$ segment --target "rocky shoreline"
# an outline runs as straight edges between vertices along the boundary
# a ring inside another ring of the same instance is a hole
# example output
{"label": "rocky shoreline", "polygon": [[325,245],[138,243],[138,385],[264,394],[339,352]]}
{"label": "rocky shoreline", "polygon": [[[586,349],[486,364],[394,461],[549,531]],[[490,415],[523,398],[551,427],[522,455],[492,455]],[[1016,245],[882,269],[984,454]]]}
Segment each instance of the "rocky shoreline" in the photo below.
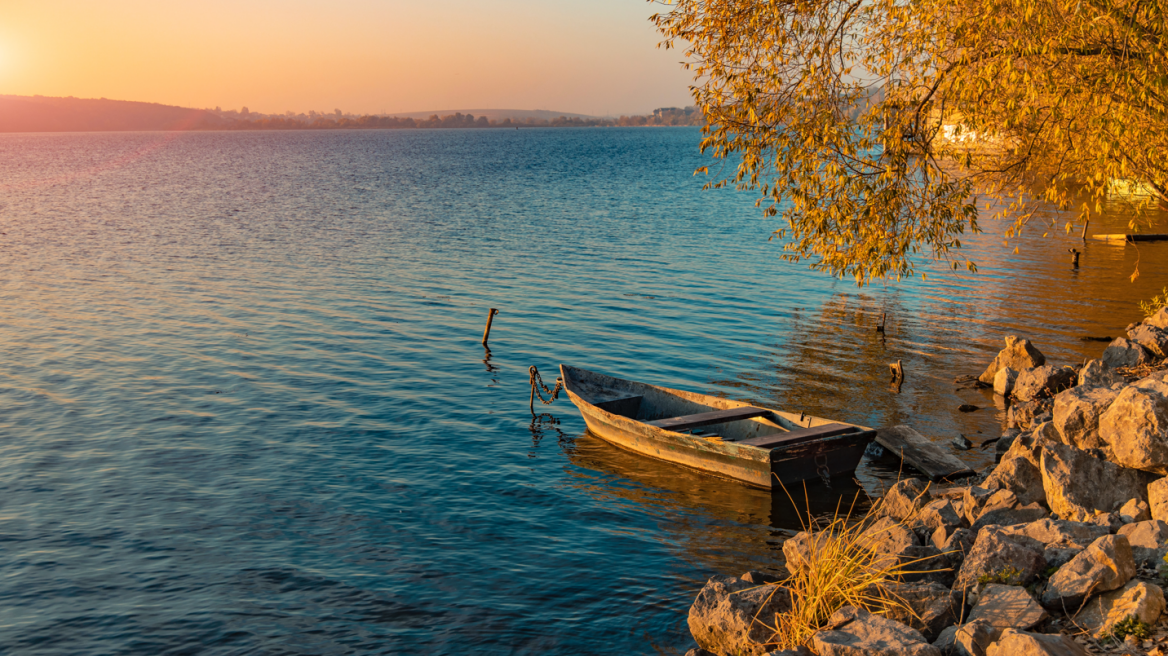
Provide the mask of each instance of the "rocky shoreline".
{"label": "rocky shoreline", "polygon": [[[883,656],[891,654],[985,656],[1106,653],[1168,656],[1168,621],[1161,627],[1168,574],[1168,310],[1128,327],[1126,336],[1110,342],[1100,358],[1076,367],[1050,365],[1028,340],[1012,337],[978,380],[1009,401],[1006,431],[997,442],[998,464],[978,478],[964,480],[960,486],[934,484],[915,478],[898,481],[853,528],[803,532],[788,540],[772,575],[749,572],[740,577],[714,576],[703,587],[689,611],[689,629],[698,645],[687,656],[796,656]],[[799,611],[797,586],[829,540],[849,539],[848,548],[864,553],[869,567],[891,568],[865,599],[892,599],[889,603],[839,605],[820,618],[801,645],[785,644],[777,628]]]}

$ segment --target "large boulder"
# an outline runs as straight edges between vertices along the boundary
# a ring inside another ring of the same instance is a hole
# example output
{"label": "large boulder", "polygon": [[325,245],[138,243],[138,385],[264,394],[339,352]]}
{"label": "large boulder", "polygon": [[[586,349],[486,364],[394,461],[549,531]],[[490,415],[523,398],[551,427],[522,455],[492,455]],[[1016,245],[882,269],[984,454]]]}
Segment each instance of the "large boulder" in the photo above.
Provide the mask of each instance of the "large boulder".
{"label": "large boulder", "polygon": [[928,484],[920,479],[910,478],[899,481],[888,490],[880,501],[879,512],[888,517],[902,521],[914,516],[932,500],[928,492]]}
{"label": "large boulder", "polygon": [[1001,461],[983,483],[983,487],[992,490],[1007,490],[1013,493],[1021,504],[1046,503],[1046,499],[1041,470],[1028,459],[1022,456],[1010,456],[1008,451]]}
{"label": "large boulder", "polygon": [[1093,597],[1075,617],[1076,624],[1085,627],[1097,637],[1101,637],[1110,632],[1115,625],[1132,616],[1150,626],[1154,626],[1165,609],[1165,599],[1161,587],[1133,579],[1122,588]]}
{"label": "large boulder", "polygon": [[1123,467],[1111,462],[1097,458],[1089,452],[1068,445],[1050,443],[1042,445],[1041,456],[1041,466],[1046,502],[1052,512],[1065,519],[1077,519],[1094,516],[1098,512],[1109,513],[1133,498],[1146,499],[1146,475],[1141,472]]}
{"label": "large boulder", "polygon": [[1002,629],[982,620],[968,622],[956,628],[954,635],[954,646],[952,653],[956,656],[985,656],[988,647],[1000,638]]}
{"label": "large boulder", "polygon": [[1077,382],[1078,373],[1070,367],[1055,367],[1053,364],[1020,371],[1014,384],[1013,391],[1014,398],[1020,401],[1025,402],[1052,396],[1066,389],[1073,387]]}
{"label": "large boulder", "polygon": [[1012,335],[1005,337],[1006,348],[1000,351],[988,368],[979,377],[979,381],[987,385],[993,385],[995,376],[1000,369],[1008,367],[1017,371],[1045,365],[1045,358],[1028,339],[1021,339]]}
{"label": "large boulder", "polygon": [[1000,584],[988,584],[978,595],[977,602],[969,616],[969,621],[982,620],[999,629],[1011,628],[1028,629],[1033,628],[1050,616],[1024,587]]}
{"label": "large boulder", "polygon": [[934,641],[944,629],[954,624],[963,613],[964,603],[960,597],[944,585],[933,582],[908,583],[890,584],[887,589],[906,606],[893,607],[885,615],[918,631],[930,642]]}
{"label": "large boulder", "polygon": [[1126,537],[1121,535],[1109,535],[1097,539],[1085,550],[1059,569],[1050,579],[1042,595],[1042,602],[1046,607],[1073,613],[1089,595],[1113,590],[1123,586],[1136,575],[1136,568],[1130,545]]}
{"label": "large boulder", "polygon": [[975,523],[971,526],[971,530],[976,534],[984,527],[990,525],[1008,526],[1033,522],[1049,516],[1049,511],[1039,503],[1033,503],[1028,505],[1008,508],[999,508],[983,511]]}
{"label": "large boulder", "polygon": [[872,614],[865,610],[847,606],[835,612],[828,621],[826,629],[819,631],[813,636],[811,646],[814,652],[822,656],[941,656],[938,649],[926,641],[920,632],[893,620]]}
{"label": "large boulder", "polygon": [[1129,340],[1137,343],[1157,358],[1164,358],[1168,353],[1168,331],[1146,324],[1142,323],[1127,332]]}
{"label": "large boulder", "polygon": [[1083,388],[1104,387],[1108,388],[1118,383],[1123,383],[1124,379],[1120,376],[1112,369],[1105,366],[1102,360],[1098,359],[1091,359],[1079,370],[1078,386]]}
{"label": "large boulder", "polygon": [[965,557],[953,587],[957,591],[966,592],[976,587],[980,581],[986,580],[1013,585],[1028,585],[1045,569],[1044,551],[1045,545],[1025,535],[1009,534],[1001,526],[987,526],[978,533],[972,549]]}
{"label": "large boulder", "polygon": [[1059,435],[1059,441],[1081,449],[1104,448],[1107,444],[1099,435],[1099,419],[1119,394],[1118,390],[1113,390],[1108,387],[1084,387],[1080,386],[1063,391],[1053,398],[1053,424]]}
{"label": "large boulder", "polygon": [[1048,420],[1047,416],[1050,412],[1052,402],[1050,398],[1042,398],[1025,402],[1016,402],[1010,405],[1007,411],[1007,428],[1029,429],[1036,424]]}
{"label": "large boulder", "polygon": [[790,598],[785,589],[772,585],[758,585],[730,576],[713,576],[698,595],[689,612],[688,623],[691,634],[700,647],[718,654],[741,654],[747,656],[761,656],[769,650],[764,646],[774,635],[759,618],[772,618],[775,614],[790,610]]}
{"label": "large boulder", "polygon": [[1164,478],[1159,478],[1148,484],[1147,491],[1148,501],[1152,518],[1161,520],[1168,521],[1168,477]]}
{"label": "large boulder", "polygon": [[1109,531],[1106,527],[1093,524],[1046,518],[1026,524],[1005,527],[1001,530],[1008,535],[1022,535],[1037,541],[1048,548],[1053,547],[1075,548],[1081,550],[1086,548],[1099,538],[1108,535]]}
{"label": "large boulder", "polygon": [[1042,634],[1025,632],[1007,628],[996,642],[990,645],[986,652],[986,656],[1090,656],[1087,651],[1068,636],[1059,634]]}
{"label": "large boulder", "polygon": [[1121,337],[1114,340],[1104,351],[1102,355],[1102,361],[1105,366],[1113,369],[1123,367],[1131,367],[1138,366],[1148,363],[1151,357],[1147,350],[1138,344]]}
{"label": "large boulder", "polygon": [[931,537],[931,542],[936,547],[953,563],[961,563],[967,554],[971,552],[975,539],[975,535],[970,529],[962,528],[939,527]]}
{"label": "large boulder", "polygon": [[951,499],[939,498],[931,501],[923,507],[911,521],[911,525],[924,542],[939,529],[943,527],[951,530],[965,525],[965,519],[958,511],[956,506]]}
{"label": "large boulder", "polygon": [[1168,545],[1168,523],[1161,520],[1149,520],[1129,524],[1120,528],[1118,534],[1126,537],[1132,550],[1133,558],[1137,565],[1157,565],[1163,551]]}
{"label": "large boulder", "polygon": [[1099,419],[1099,436],[1109,445],[1115,461],[1127,467],[1168,475],[1168,382],[1150,377],[1123,389]]}
{"label": "large boulder", "polygon": [[809,532],[801,532],[783,542],[782,548],[787,569],[792,573],[797,573],[806,568],[817,548],[817,540],[826,538],[826,534],[817,534]]}

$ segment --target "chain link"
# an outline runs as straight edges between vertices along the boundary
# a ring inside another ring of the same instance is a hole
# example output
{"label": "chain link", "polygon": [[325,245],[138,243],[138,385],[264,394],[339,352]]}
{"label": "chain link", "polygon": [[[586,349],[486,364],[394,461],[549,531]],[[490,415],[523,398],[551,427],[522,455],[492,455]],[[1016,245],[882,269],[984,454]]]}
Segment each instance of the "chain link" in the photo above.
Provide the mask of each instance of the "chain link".
{"label": "chain link", "polygon": [[[554,390],[548,388],[544,383],[540,374],[534,365],[529,367],[529,381],[534,393],[538,395],[541,401],[545,405],[551,405],[558,397],[561,390],[564,389],[564,383],[562,377],[557,377]],[[544,400],[544,394],[549,395],[550,399]]]}

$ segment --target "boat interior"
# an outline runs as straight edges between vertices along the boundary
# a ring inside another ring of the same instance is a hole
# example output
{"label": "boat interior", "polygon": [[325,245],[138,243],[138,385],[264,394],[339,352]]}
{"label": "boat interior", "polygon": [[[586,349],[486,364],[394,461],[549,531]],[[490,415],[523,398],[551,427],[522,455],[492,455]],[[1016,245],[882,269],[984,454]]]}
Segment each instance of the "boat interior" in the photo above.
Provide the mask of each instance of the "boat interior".
{"label": "boat interior", "polygon": [[567,388],[590,404],[601,410],[664,430],[683,433],[705,438],[765,448],[770,448],[864,430],[852,425],[832,422],[818,418],[773,411],[726,399],[663,388],[595,373],[565,365],[561,367]]}

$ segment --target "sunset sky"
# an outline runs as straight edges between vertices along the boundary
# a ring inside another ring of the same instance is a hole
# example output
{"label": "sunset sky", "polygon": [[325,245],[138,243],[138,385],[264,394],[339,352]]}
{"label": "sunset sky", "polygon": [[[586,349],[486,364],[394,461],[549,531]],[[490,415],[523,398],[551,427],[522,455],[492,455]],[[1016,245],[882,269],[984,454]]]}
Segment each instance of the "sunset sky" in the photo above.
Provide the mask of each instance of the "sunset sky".
{"label": "sunset sky", "polygon": [[691,105],[687,88],[691,75],[679,67],[680,52],[656,49],[659,37],[647,18],[662,6],[638,0],[172,0],[6,0],[0,3],[0,94],[99,97],[201,107],[240,108],[269,113],[288,111],[400,112],[469,108],[547,109],[596,115],[646,112],[658,107]]}

